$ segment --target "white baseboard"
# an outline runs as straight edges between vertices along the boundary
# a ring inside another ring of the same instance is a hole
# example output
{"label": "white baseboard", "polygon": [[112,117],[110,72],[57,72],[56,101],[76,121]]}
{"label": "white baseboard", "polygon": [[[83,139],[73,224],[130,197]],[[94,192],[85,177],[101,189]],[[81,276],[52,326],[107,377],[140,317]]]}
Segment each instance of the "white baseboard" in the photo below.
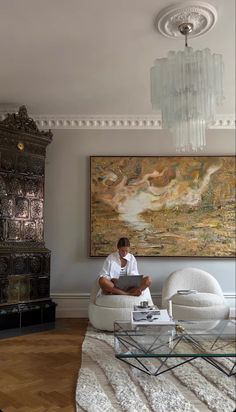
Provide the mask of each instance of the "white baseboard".
{"label": "white baseboard", "polygon": [[[52,300],[58,305],[56,309],[56,318],[88,318],[89,293],[52,293],[51,296]],[[224,296],[230,308],[230,317],[236,317],[236,295],[229,293],[225,293]],[[152,293],[153,302],[160,307],[161,305],[161,293]]]}
{"label": "white baseboard", "polygon": [[52,300],[57,304],[56,313],[56,318],[88,318],[89,293],[52,293],[51,296]]}

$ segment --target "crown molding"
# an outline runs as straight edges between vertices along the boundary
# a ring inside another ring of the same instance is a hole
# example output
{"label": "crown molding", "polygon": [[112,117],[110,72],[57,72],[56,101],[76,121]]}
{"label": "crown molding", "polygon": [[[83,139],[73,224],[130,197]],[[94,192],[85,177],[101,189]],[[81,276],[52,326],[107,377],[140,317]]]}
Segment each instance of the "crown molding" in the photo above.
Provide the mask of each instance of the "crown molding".
{"label": "crown molding", "polygon": [[[83,115],[46,115],[28,114],[35,122],[39,129],[89,129],[93,130],[106,129],[116,129],[151,130],[162,129],[162,125],[161,116],[155,115]],[[229,114],[231,115],[217,115],[215,121],[208,127],[211,129],[235,129],[236,120],[235,119],[235,115]],[[6,116],[7,112],[0,112],[0,119],[3,120]]]}

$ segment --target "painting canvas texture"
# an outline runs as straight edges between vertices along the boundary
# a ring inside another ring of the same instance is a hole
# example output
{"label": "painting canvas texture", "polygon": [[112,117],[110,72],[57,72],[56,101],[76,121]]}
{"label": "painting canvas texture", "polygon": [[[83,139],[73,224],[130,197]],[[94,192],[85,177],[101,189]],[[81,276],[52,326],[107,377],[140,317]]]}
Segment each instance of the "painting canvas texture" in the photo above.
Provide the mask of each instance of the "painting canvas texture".
{"label": "painting canvas texture", "polygon": [[106,256],[115,250],[118,237],[128,237],[131,242],[131,252],[137,256],[182,257],[235,257],[235,156],[195,156],[158,157],[124,156],[90,156],[90,256]]}

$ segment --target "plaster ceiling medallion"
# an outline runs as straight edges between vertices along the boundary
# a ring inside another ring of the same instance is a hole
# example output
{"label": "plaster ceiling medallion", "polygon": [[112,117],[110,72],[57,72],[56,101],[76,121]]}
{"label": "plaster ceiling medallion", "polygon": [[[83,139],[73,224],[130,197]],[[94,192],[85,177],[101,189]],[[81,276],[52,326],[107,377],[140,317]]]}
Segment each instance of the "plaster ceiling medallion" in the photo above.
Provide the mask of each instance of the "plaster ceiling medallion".
{"label": "plaster ceiling medallion", "polygon": [[189,36],[193,38],[204,34],[213,28],[217,20],[217,12],[214,6],[210,4],[201,1],[197,1],[193,3],[186,2],[175,5],[170,6],[162,10],[157,16],[155,20],[155,25],[158,31],[163,35],[167,37],[181,38],[181,34],[178,27],[182,24],[187,22],[193,24],[193,29]]}

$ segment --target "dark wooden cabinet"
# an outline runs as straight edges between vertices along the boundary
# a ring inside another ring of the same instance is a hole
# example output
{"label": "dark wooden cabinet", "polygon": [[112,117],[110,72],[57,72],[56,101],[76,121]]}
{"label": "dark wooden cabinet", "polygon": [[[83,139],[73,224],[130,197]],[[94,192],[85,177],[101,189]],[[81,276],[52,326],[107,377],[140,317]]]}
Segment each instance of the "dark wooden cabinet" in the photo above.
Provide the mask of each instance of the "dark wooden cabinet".
{"label": "dark wooden cabinet", "polygon": [[35,122],[28,116],[26,108],[22,106],[17,113],[9,114],[0,124],[0,329],[19,327],[39,323],[55,321],[55,305],[50,298],[50,251],[45,247],[44,240],[44,183],[46,148],[52,139],[51,131],[39,131]]}

